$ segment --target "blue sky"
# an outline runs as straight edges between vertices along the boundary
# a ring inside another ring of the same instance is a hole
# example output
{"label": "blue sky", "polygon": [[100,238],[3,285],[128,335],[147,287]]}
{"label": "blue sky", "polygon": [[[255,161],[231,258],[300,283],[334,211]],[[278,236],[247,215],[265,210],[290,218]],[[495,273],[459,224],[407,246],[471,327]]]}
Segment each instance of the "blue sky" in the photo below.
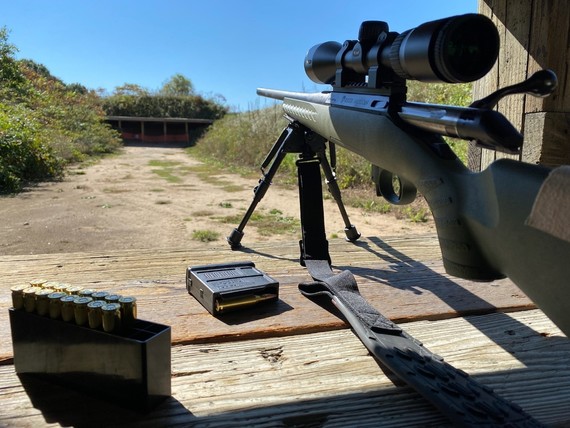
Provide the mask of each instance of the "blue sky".
{"label": "blue sky", "polygon": [[324,90],[306,77],[303,67],[304,56],[311,46],[329,40],[341,42],[347,39],[356,39],[360,23],[365,20],[380,20],[388,22],[390,30],[400,32],[430,20],[477,11],[477,0],[372,0],[328,1],[216,0],[1,0],[0,24],[10,31],[9,41],[19,49],[17,57],[31,59],[45,65],[53,74],[67,83],[80,83],[92,89],[102,88],[110,91],[125,83],[134,83],[152,90],[157,89],[174,74],[181,73],[192,81],[197,92],[207,96],[221,94],[226,98],[228,106],[235,110],[245,110],[264,106],[267,102],[256,95],[256,87],[313,91]]}

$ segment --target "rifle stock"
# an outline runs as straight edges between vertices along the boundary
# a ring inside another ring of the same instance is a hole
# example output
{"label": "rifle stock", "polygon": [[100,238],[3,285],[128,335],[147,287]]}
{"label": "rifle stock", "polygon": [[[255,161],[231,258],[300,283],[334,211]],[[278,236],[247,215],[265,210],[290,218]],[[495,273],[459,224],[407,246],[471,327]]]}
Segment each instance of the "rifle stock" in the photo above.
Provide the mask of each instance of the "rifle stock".
{"label": "rifle stock", "polygon": [[372,163],[412,183],[425,198],[434,217],[445,269],[450,275],[478,281],[488,281],[509,276],[568,336],[570,332],[570,314],[566,302],[570,301],[570,262],[570,243],[525,224],[542,185],[550,172],[549,168],[504,159],[494,162],[486,170],[476,173],[469,171],[453,153],[440,135],[447,135],[493,141],[502,140],[506,149],[520,143],[522,137],[501,114],[490,110],[406,103],[394,107],[388,97],[355,93],[327,92],[315,94],[259,89],[258,94],[283,101],[283,109],[289,118],[301,123],[326,139],[362,156]]}

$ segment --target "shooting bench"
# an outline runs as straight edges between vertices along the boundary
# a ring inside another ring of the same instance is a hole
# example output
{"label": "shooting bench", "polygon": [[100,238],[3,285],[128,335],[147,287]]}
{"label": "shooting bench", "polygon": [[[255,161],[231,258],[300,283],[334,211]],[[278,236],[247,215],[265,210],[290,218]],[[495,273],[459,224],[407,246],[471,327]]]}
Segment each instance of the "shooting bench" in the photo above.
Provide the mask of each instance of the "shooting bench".
{"label": "shooting bench", "polygon": [[[104,253],[74,253],[0,257],[1,286],[0,305],[0,426],[174,426],[362,426],[370,424],[385,426],[448,426],[447,420],[426,401],[379,366],[353,333],[339,320],[301,295],[296,285],[311,278],[298,261],[298,242],[248,243],[241,251],[230,251],[226,245],[166,250],[130,250]],[[349,269],[355,274],[362,294],[370,303],[451,364],[463,370],[504,397],[516,403],[542,423],[559,426],[570,423],[570,342],[508,279],[483,284],[452,278],[444,273],[436,235],[386,238],[363,237],[353,244],[337,238],[329,242],[334,271]],[[140,318],[172,326],[172,396],[146,415],[44,381],[21,380],[14,371],[8,313],[11,286],[39,277],[137,297]],[[280,282],[280,302],[216,320],[185,290],[186,266],[248,260]]]}

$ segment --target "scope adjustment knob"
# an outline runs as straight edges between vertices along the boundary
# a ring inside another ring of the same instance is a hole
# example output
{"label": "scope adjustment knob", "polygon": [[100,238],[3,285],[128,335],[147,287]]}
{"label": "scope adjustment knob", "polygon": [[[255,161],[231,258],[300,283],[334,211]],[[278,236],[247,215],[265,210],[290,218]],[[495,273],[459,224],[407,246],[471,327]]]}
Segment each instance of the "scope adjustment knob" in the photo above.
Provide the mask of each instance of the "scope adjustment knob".
{"label": "scope adjustment knob", "polygon": [[389,27],[387,23],[383,21],[365,21],[362,22],[359,30],[358,39],[360,43],[366,45],[370,45],[374,44],[377,40],[380,34],[389,32]]}

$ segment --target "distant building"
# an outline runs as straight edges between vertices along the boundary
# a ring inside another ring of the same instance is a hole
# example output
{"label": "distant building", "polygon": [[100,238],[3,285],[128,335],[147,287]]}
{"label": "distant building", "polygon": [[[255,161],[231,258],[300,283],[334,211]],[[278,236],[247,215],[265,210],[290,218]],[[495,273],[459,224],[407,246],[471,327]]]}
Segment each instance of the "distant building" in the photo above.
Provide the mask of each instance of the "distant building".
{"label": "distant building", "polygon": [[107,116],[106,120],[112,127],[120,132],[124,142],[129,143],[147,143],[156,144],[165,143],[190,144],[198,132],[214,122],[213,120],[205,119],[169,118],[143,117],[117,116]]}

